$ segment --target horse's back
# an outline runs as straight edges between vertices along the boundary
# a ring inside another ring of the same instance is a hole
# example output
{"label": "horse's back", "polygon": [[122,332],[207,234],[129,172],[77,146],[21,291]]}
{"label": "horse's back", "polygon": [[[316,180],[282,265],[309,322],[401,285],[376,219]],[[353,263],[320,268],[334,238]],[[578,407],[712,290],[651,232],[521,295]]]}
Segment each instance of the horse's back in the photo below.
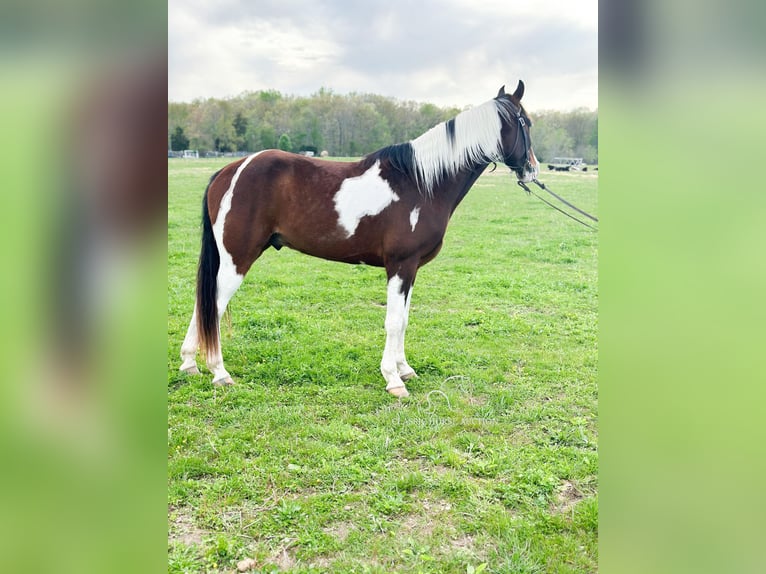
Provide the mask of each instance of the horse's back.
{"label": "horse's back", "polygon": [[279,150],[266,150],[256,156],[243,174],[242,186],[237,190],[242,199],[266,208],[282,222],[291,221],[303,225],[310,220],[332,217],[334,226],[335,213],[333,199],[345,179],[359,175],[364,172],[359,163],[338,162],[312,158]]}
{"label": "horse's back", "polygon": [[[298,201],[309,200],[313,197],[322,197],[330,199],[336,193],[344,179],[359,175],[364,172],[358,162],[341,162],[318,159],[279,150],[267,150],[257,153],[241,176],[243,193],[277,195],[281,197]],[[232,166],[237,166],[240,162],[235,162]]]}
{"label": "horse's back", "polygon": [[[239,204],[274,204],[300,202],[317,195],[324,196],[332,195],[332,188],[339,186],[352,164],[315,159],[279,150],[264,150],[230,163],[221,169],[214,178],[208,190],[207,200],[211,218],[215,222],[220,204],[227,192],[232,194],[232,201]],[[236,176],[242,165],[247,162],[245,168]],[[238,180],[232,185],[235,176]],[[240,209],[246,206],[240,205]]]}

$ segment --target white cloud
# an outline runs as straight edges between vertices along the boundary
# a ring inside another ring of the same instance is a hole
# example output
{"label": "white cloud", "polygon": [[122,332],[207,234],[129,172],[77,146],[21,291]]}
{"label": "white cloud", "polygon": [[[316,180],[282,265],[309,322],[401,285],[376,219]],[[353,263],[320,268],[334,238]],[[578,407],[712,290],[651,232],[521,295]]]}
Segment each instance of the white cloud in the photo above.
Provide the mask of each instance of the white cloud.
{"label": "white cloud", "polygon": [[507,18],[511,21],[531,21],[555,18],[565,20],[575,25],[594,30],[598,28],[598,0],[538,0],[534,2],[512,2],[508,0],[483,0],[479,2],[472,0],[452,0],[453,4],[460,7],[468,13],[477,12],[486,15],[493,15],[497,18]]}
{"label": "white cloud", "polygon": [[372,92],[407,100],[427,101],[460,107],[483,102],[493,96],[501,83],[514,84],[521,77],[527,84],[526,102],[529,109],[597,107],[597,2],[547,0],[523,4],[497,0],[454,0],[447,2],[389,0],[386,4],[354,3],[324,0],[310,2],[229,0],[215,3],[171,0],[169,4],[169,98],[178,102],[201,97],[226,97],[250,90],[275,89],[285,93],[310,94],[325,86],[338,92]]}

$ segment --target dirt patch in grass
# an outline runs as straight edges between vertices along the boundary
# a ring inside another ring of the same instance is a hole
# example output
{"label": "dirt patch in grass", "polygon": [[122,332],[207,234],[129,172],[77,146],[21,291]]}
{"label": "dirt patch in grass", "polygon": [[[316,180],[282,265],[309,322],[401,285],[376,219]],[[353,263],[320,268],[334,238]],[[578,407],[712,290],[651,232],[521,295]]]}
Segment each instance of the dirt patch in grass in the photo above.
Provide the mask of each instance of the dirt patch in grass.
{"label": "dirt patch in grass", "polygon": [[404,517],[400,524],[400,533],[421,540],[429,538],[434,534],[434,530],[439,527],[444,528],[449,522],[446,518],[452,510],[452,504],[446,500],[426,498],[419,501],[420,508],[418,512],[410,514]]}
{"label": "dirt patch in grass", "polygon": [[440,552],[444,555],[453,555],[462,556],[471,560],[475,560],[479,562],[484,562],[487,558],[487,548],[478,543],[472,535],[463,534],[456,538],[449,540],[448,544],[440,548]]}
{"label": "dirt patch in grass", "polygon": [[272,554],[265,564],[266,566],[270,565],[277,566],[280,571],[292,571],[298,563],[296,556],[297,548],[297,539],[288,538],[284,540],[281,547]]}
{"label": "dirt patch in grass", "polygon": [[436,516],[437,517],[441,514],[450,512],[452,508],[452,504],[446,500],[438,499],[430,499],[426,498],[421,501],[422,507],[426,515]]}
{"label": "dirt patch in grass", "polygon": [[474,546],[474,540],[472,536],[468,535],[463,535],[456,539],[450,541],[450,545],[453,549],[457,549],[471,551]]}
{"label": "dirt patch in grass", "polygon": [[274,563],[283,571],[290,571],[294,567],[296,563],[295,554],[295,550],[292,548],[283,548],[277,555],[274,560]]}
{"label": "dirt patch in grass", "polygon": [[433,521],[429,520],[422,516],[418,515],[407,515],[400,523],[400,533],[405,536],[410,536],[421,540],[429,537],[432,535],[434,526]]}
{"label": "dirt patch in grass", "polygon": [[564,513],[570,512],[577,503],[585,497],[572,482],[565,480],[559,487],[552,510],[555,512],[563,514]]}
{"label": "dirt patch in grass", "polygon": [[345,542],[351,532],[356,528],[354,524],[350,522],[344,521],[342,522],[338,522],[324,528],[323,531],[332,536],[340,542]]}
{"label": "dirt patch in grass", "polygon": [[209,534],[209,533],[197,527],[189,509],[176,509],[170,511],[170,524],[168,536],[169,543],[179,543],[188,546],[201,545],[203,541]]}

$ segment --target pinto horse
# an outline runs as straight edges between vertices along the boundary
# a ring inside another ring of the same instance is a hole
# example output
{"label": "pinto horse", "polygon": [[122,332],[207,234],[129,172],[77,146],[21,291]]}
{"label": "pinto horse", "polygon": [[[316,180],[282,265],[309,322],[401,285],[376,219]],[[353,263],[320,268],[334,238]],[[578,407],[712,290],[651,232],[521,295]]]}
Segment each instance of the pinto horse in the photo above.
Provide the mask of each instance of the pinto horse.
{"label": "pinto horse", "polygon": [[529,131],[531,123],[521,104],[525,86],[521,80],[513,94],[506,94],[503,86],[495,98],[438,125],[413,140],[380,149],[353,163],[320,160],[275,150],[262,151],[232,163],[213,175],[204,194],[202,221],[202,244],[197,277],[196,304],[181,351],[183,373],[198,373],[195,357],[198,348],[203,349],[216,386],[234,383],[224,366],[219,333],[221,316],[253,263],[270,246],[278,250],[285,246],[313,256],[335,261],[384,267],[387,275],[386,340],[380,367],[388,392],[397,397],[409,396],[404,382],[417,375],[405,358],[404,341],[413,286],[418,269],[438,254],[451,215],[489,163],[502,160],[521,182],[530,182],[538,176],[539,166],[532,149]]}

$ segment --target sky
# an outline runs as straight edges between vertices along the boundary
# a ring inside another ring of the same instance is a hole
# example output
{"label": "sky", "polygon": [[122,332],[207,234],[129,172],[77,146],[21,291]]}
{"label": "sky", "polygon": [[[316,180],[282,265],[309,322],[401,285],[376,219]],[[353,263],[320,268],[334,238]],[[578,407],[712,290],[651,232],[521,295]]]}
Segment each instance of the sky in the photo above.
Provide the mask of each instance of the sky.
{"label": "sky", "polygon": [[181,102],[210,97],[232,97],[246,91],[276,90],[284,94],[309,96],[323,87],[337,93],[372,93],[395,98],[462,108],[492,99],[503,84],[512,92],[520,78],[525,84],[524,106],[529,110],[570,110],[577,107],[598,108],[598,0],[214,0],[168,0],[169,101]]}

